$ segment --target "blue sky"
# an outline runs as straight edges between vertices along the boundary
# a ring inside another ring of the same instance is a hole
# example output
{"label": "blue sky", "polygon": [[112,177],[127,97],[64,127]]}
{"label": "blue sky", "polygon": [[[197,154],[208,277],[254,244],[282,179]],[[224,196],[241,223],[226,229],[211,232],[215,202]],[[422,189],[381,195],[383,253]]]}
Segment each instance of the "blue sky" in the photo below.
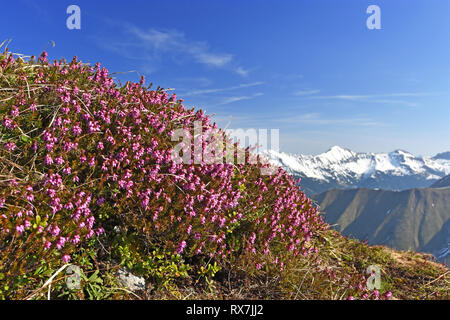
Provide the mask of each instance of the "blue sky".
{"label": "blue sky", "polygon": [[[2,3],[3,17],[0,21],[0,42],[11,38],[10,51],[31,55],[47,50],[51,59],[78,57],[89,63],[100,61],[112,72],[125,72],[116,76],[121,80],[138,81],[140,73],[156,86],[174,89],[187,105],[203,108],[214,117],[221,126],[232,128],[280,128],[280,151],[317,154],[336,144],[360,152],[388,152],[399,148],[420,155],[432,155],[450,149],[450,1],[446,0],[277,0],[270,0],[112,1],[90,1],[18,0]],[[66,26],[66,7],[76,3],[81,9],[81,30],[69,30]],[[370,30],[366,27],[367,7],[374,4],[381,8],[381,30]]]}

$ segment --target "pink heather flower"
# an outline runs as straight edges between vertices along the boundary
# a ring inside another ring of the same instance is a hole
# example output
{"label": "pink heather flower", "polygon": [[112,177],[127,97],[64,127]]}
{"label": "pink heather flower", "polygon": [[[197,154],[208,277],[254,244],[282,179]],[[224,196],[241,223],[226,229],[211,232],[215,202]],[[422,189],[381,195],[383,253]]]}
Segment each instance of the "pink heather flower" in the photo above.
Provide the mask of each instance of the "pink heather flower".
{"label": "pink heather flower", "polygon": [[45,165],[49,165],[53,164],[54,161],[53,160],[49,154],[47,154],[45,158],[44,163]]}
{"label": "pink heather flower", "polygon": [[115,141],[113,137],[112,136],[108,136],[106,139],[107,141],[113,145],[115,144]]}
{"label": "pink heather flower", "polygon": [[75,235],[71,241],[74,245],[75,244],[79,243],[81,239],[79,235]]}
{"label": "pink heather flower", "polygon": [[37,105],[35,104],[31,104],[30,107],[30,109],[32,112],[37,111]]}
{"label": "pink heather flower", "polygon": [[251,244],[254,244],[256,238],[256,234],[253,232],[249,240]]}
{"label": "pink heather flower", "polygon": [[55,159],[55,163],[58,165],[61,165],[65,162],[64,159],[60,156]]}
{"label": "pink heather flower", "polygon": [[11,142],[8,142],[5,146],[5,148],[6,150],[11,152],[15,150],[16,148],[16,147],[15,143]]}
{"label": "pink heather flower", "polygon": [[65,241],[66,243],[66,238],[64,237],[60,237],[58,240],[57,244],[56,245],[58,249],[62,249],[60,248],[64,247]]}
{"label": "pink heather flower", "polygon": [[52,198],[54,198],[56,194],[56,191],[53,189],[47,189],[47,194]]}
{"label": "pink heather flower", "polygon": [[82,128],[81,130],[80,126],[76,125],[74,127],[73,125],[72,132],[74,136],[76,136],[80,135],[82,132]]}
{"label": "pink heather flower", "polygon": [[68,255],[64,255],[62,258],[62,261],[65,263],[69,262],[71,259],[72,258]]}
{"label": "pink heather flower", "polygon": [[25,230],[25,229],[24,225],[20,225],[16,226],[16,231],[20,233],[21,235]]}
{"label": "pink heather flower", "polygon": [[15,117],[19,115],[19,108],[16,106],[12,106],[11,115],[13,117]]}
{"label": "pink heather flower", "polygon": [[41,62],[47,62],[47,58],[48,56],[47,52],[44,51],[41,55],[39,59]]}
{"label": "pink heather flower", "polygon": [[385,294],[386,299],[389,299],[393,296],[392,295],[391,291],[387,291]]}
{"label": "pink heather flower", "polygon": [[11,129],[13,129],[17,127],[17,125],[13,123],[13,121],[12,120],[7,118],[6,116],[4,120],[3,119],[3,124],[6,128]]}
{"label": "pink heather flower", "polygon": [[177,253],[180,254],[184,251],[184,249],[186,246],[186,241],[183,240],[179,245],[177,249]]}
{"label": "pink heather flower", "polygon": [[60,231],[60,229],[57,225],[52,229],[51,229],[50,233],[54,236],[55,236],[55,237],[59,235]]}
{"label": "pink heather flower", "polygon": [[69,209],[69,210],[73,209],[74,205],[73,207],[73,203],[69,202],[65,204],[64,207],[65,209]]}
{"label": "pink heather flower", "polygon": [[354,300],[354,297],[350,295],[351,296],[348,296],[347,300]]}
{"label": "pink heather flower", "polygon": [[88,234],[86,236],[87,239],[89,239],[95,234],[93,230],[90,230]]}

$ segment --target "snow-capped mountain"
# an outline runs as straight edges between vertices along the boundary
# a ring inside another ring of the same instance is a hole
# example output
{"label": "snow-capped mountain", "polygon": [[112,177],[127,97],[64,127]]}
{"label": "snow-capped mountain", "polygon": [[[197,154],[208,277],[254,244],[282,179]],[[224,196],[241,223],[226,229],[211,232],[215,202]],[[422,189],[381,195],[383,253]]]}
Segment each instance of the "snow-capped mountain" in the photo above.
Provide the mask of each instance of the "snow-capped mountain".
{"label": "snow-capped mountain", "polygon": [[436,181],[450,173],[450,160],[447,156],[419,157],[400,149],[389,153],[358,153],[338,146],[334,146],[326,152],[315,156],[311,155],[300,155],[271,151],[264,152],[265,156],[274,164],[282,167],[293,175],[302,178],[301,185],[307,194],[317,194],[333,188],[357,188],[361,187],[394,190],[403,190],[413,188],[428,187]]}

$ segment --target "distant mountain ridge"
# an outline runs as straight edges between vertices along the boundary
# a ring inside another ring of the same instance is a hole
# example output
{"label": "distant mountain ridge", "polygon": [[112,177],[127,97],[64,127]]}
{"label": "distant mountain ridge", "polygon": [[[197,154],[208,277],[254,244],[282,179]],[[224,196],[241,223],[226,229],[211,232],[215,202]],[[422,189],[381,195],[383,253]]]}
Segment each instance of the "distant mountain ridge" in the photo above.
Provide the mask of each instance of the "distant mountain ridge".
{"label": "distant mountain ridge", "polygon": [[450,188],[424,188],[401,191],[371,190],[367,189],[341,190],[336,189],[328,191],[314,197],[324,215],[325,220],[344,235],[354,237],[360,240],[368,240],[369,244],[382,244],[400,250],[412,250],[431,253],[441,260],[450,264]]}
{"label": "distant mountain ridge", "polygon": [[420,157],[399,149],[389,153],[358,153],[338,146],[334,146],[326,152],[315,156],[311,155],[300,155],[269,151],[262,153],[274,164],[282,167],[294,176],[302,178],[301,185],[304,191],[309,195],[317,194],[335,188],[351,189],[356,188],[365,188],[393,190],[402,190],[427,187],[446,175],[450,174],[450,152],[442,153],[432,157]]}
{"label": "distant mountain ridge", "polygon": [[446,152],[440,153],[433,157],[433,159],[437,160],[440,159],[446,160],[450,160],[450,151],[448,152]]}
{"label": "distant mountain ridge", "polygon": [[450,175],[448,175],[444,177],[432,184],[431,187],[434,188],[450,187]]}

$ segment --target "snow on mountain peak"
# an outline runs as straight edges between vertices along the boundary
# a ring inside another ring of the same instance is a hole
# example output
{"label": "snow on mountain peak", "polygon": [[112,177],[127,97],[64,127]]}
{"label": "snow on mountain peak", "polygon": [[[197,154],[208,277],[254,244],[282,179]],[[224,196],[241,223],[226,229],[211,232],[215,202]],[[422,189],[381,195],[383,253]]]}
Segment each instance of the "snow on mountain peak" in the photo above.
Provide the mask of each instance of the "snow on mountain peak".
{"label": "snow on mountain peak", "polygon": [[320,155],[319,156],[319,157],[328,159],[331,161],[339,161],[350,158],[356,155],[357,154],[351,151],[352,150],[346,149],[338,146],[334,146],[331,148],[326,152]]}
{"label": "snow on mountain peak", "polygon": [[332,147],[327,151],[330,152],[338,152],[342,153],[348,151],[352,152],[349,149],[345,148],[344,148],[336,145]]}
{"label": "snow on mountain peak", "polygon": [[273,164],[281,166],[293,175],[311,179],[325,183],[333,183],[338,185],[353,186],[359,186],[362,182],[371,180],[376,187],[383,187],[383,184],[377,185],[377,181],[383,181],[383,183],[389,183],[395,190],[396,180],[401,179],[408,181],[413,181],[412,187],[427,186],[438,179],[450,173],[450,160],[419,157],[400,149],[387,153],[359,153],[338,146],[334,146],[327,151],[314,156],[310,155],[301,155],[289,154],[281,152],[266,152],[266,154]]}
{"label": "snow on mountain peak", "polygon": [[394,157],[394,156],[406,158],[417,158],[414,155],[406,151],[399,149],[396,150],[391,152],[390,151],[389,155]]}

